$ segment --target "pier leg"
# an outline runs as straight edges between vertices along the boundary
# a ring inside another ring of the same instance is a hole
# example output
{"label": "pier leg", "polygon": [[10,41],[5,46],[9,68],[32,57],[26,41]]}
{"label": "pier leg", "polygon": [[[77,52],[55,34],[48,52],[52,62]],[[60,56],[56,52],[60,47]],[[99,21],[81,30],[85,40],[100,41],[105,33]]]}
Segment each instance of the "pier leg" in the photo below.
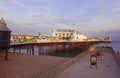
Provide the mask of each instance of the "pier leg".
{"label": "pier leg", "polygon": [[15,49],[16,49],[14,45],[13,50],[14,54],[15,53]]}
{"label": "pier leg", "polygon": [[51,45],[51,54],[52,56],[53,49],[53,45]]}
{"label": "pier leg", "polygon": [[42,47],[38,46],[39,50],[39,55],[41,55],[41,48]]}
{"label": "pier leg", "polygon": [[19,53],[21,53],[21,47],[19,47]]}
{"label": "pier leg", "polygon": [[34,46],[32,44],[32,55],[34,55]]}
{"label": "pier leg", "polygon": [[27,45],[26,49],[27,48],[27,55],[28,53],[29,50],[28,49],[29,49]]}

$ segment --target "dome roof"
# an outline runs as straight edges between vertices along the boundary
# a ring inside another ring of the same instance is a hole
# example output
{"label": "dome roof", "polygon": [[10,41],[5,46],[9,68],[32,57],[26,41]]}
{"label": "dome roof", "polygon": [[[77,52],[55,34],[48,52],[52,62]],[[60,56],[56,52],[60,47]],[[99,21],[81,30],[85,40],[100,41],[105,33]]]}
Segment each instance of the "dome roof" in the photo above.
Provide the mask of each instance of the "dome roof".
{"label": "dome roof", "polygon": [[5,20],[4,22],[3,18],[1,18],[0,23],[0,31],[11,31],[6,25]]}

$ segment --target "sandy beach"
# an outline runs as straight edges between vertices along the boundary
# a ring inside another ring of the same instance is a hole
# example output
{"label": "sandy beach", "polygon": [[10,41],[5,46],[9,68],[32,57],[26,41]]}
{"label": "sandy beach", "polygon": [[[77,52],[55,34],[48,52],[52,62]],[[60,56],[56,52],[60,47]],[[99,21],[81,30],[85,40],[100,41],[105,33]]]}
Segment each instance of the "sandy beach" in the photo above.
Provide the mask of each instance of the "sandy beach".
{"label": "sandy beach", "polygon": [[[9,54],[8,61],[5,61],[4,58],[0,58],[0,78],[34,78],[38,77],[41,73],[41,72],[45,72],[65,62],[69,60],[71,58],[58,57],[48,56],[44,55],[46,56],[37,56],[24,54],[10,53]],[[1,53],[0,53],[1,56],[3,54]]]}

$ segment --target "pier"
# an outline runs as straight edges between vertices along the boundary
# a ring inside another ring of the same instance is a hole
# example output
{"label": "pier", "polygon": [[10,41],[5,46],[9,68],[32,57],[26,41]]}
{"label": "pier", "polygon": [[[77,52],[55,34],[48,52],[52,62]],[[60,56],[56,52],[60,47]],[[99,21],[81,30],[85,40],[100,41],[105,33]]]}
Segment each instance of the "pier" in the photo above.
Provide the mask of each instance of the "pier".
{"label": "pier", "polygon": [[[56,53],[54,52],[62,51],[67,52],[71,52],[75,51],[79,49],[79,50],[83,51],[89,48],[91,45],[100,43],[102,43],[98,41],[94,42],[96,41],[92,42],[89,41],[85,42],[50,42],[36,43],[26,43],[12,44],[10,50],[11,51],[14,53],[23,53],[33,55],[37,54],[38,55],[53,55]],[[35,49],[36,50],[37,47],[37,53],[36,53]]]}

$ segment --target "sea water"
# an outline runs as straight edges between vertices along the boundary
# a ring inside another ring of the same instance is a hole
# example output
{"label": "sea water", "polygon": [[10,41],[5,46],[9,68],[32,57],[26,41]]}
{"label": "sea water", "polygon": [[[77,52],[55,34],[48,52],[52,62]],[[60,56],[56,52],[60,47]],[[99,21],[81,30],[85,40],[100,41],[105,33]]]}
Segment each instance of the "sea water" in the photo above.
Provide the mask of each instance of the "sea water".
{"label": "sea water", "polygon": [[110,43],[102,43],[96,44],[90,47],[97,46],[108,46],[113,48],[115,52],[119,52],[118,51],[120,52],[120,41],[113,41]]}

